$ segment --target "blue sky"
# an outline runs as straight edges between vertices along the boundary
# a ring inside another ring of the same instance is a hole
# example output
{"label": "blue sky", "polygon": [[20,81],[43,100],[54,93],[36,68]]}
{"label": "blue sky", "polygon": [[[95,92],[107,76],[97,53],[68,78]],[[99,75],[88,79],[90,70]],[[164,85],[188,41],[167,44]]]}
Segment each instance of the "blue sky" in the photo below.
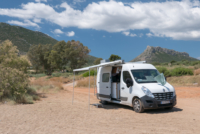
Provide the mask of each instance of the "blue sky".
{"label": "blue sky", "polygon": [[200,58],[200,11],[200,5],[198,0],[188,1],[190,0],[178,1],[169,1],[157,0],[153,1],[143,0],[141,1],[137,0],[108,0],[104,1],[96,0],[93,1],[89,0],[0,0],[0,22],[5,22],[14,25],[18,25],[33,30],[42,32],[58,40],[78,40],[91,49],[90,55],[103,58],[104,59],[108,59],[111,54],[116,54],[122,57],[126,62],[131,60],[140,54],[146,49],[147,45],[152,46],[158,46],[182,52],[187,52],[191,57]]}

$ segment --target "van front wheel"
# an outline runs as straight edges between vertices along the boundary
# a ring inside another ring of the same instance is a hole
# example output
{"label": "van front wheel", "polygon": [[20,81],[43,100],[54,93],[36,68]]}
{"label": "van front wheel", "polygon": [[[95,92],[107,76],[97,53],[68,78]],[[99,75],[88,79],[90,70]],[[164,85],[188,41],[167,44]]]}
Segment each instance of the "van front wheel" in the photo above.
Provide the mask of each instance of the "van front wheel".
{"label": "van front wheel", "polygon": [[133,105],[133,110],[138,113],[142,113],[144,110],[143,105],[142,107],[142,103],[140,99],[136,98],[135,100],[134,98]]}

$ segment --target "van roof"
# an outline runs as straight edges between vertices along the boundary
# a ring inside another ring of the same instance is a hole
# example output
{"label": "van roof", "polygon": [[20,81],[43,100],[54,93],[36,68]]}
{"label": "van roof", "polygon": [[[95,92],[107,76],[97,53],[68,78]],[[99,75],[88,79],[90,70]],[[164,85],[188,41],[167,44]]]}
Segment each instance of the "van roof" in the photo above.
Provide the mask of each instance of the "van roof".
{"label": "van roof", "polygon": [[107,62],[96,65],[83,68],[77,69],[72,70],[75,72],[78,71],[84,71],[89,70],[93,68],[103,67],[110,66],[122,66],[130,70],[131,68],[131,70],[134,69],[156,69],[153,65],[145,63],[145,61],[136,62],[132,62],[124,63],[124,61],[122,60],[116,60],[118,61]]}
{"label": "van roof", "polygon": [[126,63],[121,65],[123,66],[123,67],[130,70],[141,69],[156,69],[152,64],[144,63]]}

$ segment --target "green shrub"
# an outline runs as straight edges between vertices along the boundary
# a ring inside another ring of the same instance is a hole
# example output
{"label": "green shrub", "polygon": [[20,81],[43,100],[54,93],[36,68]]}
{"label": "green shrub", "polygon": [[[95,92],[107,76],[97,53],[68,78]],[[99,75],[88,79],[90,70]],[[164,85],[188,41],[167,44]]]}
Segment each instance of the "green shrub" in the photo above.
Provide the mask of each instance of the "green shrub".
{"label": "green shrub", "polygon": [[58,77],[62,76],[62,73],[53,73],[52,76],[54,77]]}
{"label": "green shrub", "polygon": [[169,65],[167,64],[169,63],[165,62],[160,64],[163,66]]}
{"label": "green shrub", "polygon": [[191,64],[193,66],[200,64],[199,63],[199,61],[192,61]]}
{"label": "green shrub", "polygon": [[161,64],[162,63],[156,62],[151,63],[155,66],[157,66]]}
{"label": "green shrub", "polygon": [[27,74],[27,69],[30,65],[27,59],[23,57],[19,57],[18,54],[19,51],[18,50],[10,41],[7,40],[1,43],[0,44],[0,99],[1,101],[5,99],[11,99],[18,103],[32,104],[33,102],[33,97],[30,95],[38,95],[31,89],[29,89],[29,78]]}
{"label": "green shrub", "polygon": [[[93,76],[97,74],[97,71],[95,70],[91,70],[90,72],[90,76]],[[89,71],[86,72],[81,75],[84,77],[88,77],[89,75]]]}
{"label": "green shrub", "polygon": [[177,68],[175,68],[171,70],[171,74],[172,76],[176,76],[189,75],[193,75],[193,73],[192,69],[179,67]]}
{"label": "green shrub", "polygon": [[170,71],[168,70],[166,69],[168,68],[162,67],[157,67],[157,70],[161,73],[163,73],[165,77],[170,77],[171,75]]}
{"label": "green shrub", "polygon": [[199,69],[200,68],[200,64],[198,64],[194,66],[194,69]]}
{"label": "green shrub", "polygon": [[1,65],[0,70],[0,82],[1,80],[0,86],[0,90],[1,94],[0,98],[4,98],[5,97],[9,98],[13,98],[15,101],[20,103],[20,102],[24,100],[24,96],[27,92],[29,82],[28,75],[24,74],[23,72],[16,69],[11,68],[7,67],[2,67]]}

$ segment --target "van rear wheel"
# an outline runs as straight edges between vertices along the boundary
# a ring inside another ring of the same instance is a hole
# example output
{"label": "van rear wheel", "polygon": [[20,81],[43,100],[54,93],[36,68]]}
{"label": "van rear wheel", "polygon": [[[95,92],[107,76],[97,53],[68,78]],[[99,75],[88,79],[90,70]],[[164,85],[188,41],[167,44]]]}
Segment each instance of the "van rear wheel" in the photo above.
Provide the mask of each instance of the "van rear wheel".
{"label": "van rear wheel", "polygon": [[133,110],[138,113],[142,113],[144,110],[142,103],[140,99],[136,98],[135,100],[134,98],[133,105]]}
{"label": "van rear wheel", "polygon": [[100,103],[104,105],[108,104],[108,102],[103,100],[101,100]]}

